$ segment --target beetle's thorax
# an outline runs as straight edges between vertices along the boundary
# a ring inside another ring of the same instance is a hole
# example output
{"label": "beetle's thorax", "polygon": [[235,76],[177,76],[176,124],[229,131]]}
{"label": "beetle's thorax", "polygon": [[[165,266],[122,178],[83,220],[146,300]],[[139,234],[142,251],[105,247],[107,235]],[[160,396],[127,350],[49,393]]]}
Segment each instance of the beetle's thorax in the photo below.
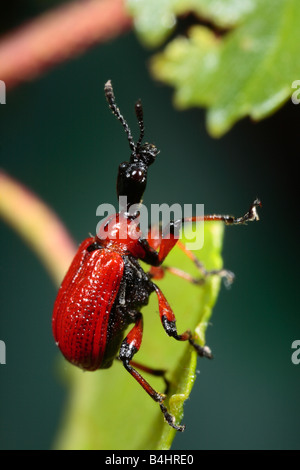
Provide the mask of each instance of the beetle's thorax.
{"label": "beetle's thorax", "polygon": [[121,212],[109,216],[102,224],[95,238],[96,242],[103,247],[110,249],[121,254],[130,254],[137,258],[143,257],[144,251],[139,241],[142,236],[142,233],[139,226],[139,219],[137,215],[131,216],[126,212]]}

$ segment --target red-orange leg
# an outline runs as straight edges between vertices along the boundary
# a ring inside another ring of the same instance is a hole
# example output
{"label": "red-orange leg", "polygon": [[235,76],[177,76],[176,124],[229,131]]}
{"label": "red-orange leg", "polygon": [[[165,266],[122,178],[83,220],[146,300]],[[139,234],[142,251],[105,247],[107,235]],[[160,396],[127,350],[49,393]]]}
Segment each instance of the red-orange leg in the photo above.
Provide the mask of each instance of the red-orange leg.
{"label": "red-orange leg", "polygon": [[186,272],[178,268],[164,265],[162,266],[152,266],[148,272],[152,280],[159,280],[163,278],[166,271],[189,282],[196,285],[203,285],[205,282],[205,278],[212,275],[217,275],[225,279],[226,286],[230,286],[234,279],[234,273],[230,271],[225,269],[211,270],[206,270],[203,264],[194,254],[192,251],[188,250],[184,244],[179,240],[177,242],[177,247],[181,249],[188,258],[193,262],[200,273],[203,277],[197,278]]}
{"label": "red-orange leg", "polygon": [[198,216],[187,218],[182,219],[182,223],[188,222],[207,221],[221,221],[228,225],[242,225],[252,221],[258,221],[259,217],[257,211],[257,207],[261,207],[262,205],[261,201],[257,198],[251,205],[248,212],[246,212],[243,216],[239,217],[235,217],[230,215],[216,215],[218,214],[210,215]]}
{"label": "red-orange leg", "polygon": [[[164,381],[166,386],[164,393],[165,395],[166,393],[167,395],[170,384],[166,376],[167,371],[164,369],[155,369],[151,367],[146,366],[135,361],[130,361],[130,365],[133,367],[152,375],[157,377],[161,377]],[[120,360],[120,356],[115,359]]]}
{"label": "red-orange leg", "polygon": [[[240,217],[236,217],[229,215],[208,215],[192,217],[170,222],[169,226],[162,230],[160,228],[154,229],[150,229],[147,237],[148,238],[140,241],[145,251],[144,261],[149,264],[156,267],[161,265],[167,256],[179,240],[179,232],[182,225],[189,222],[198,222],[203,221],[207,222],[212,221],[221,221],[228,225],[241,225],[252,221],[259,220],[259,217],[257,213],[257,207],[261,207],[261,201],[257,198],[251,205],[248,212]],[[199,261],[198,266],[203,272],[203,267]]]}
{"label": "red-orange leg", "polygon": [[[143,321],[141,313],[137,313],[136,322],[134,326],[123,341],[120,348],[119,359],[122,361],[125,368],[143,388],[154,401],[158,402],[165,419],[170,426],[179,431],[183,431],[185,427],[175,424],[175,419],[167,410],[167,408],[162,404],[166,397],[165,395],[160,393],[153,389],[150,385],[133,366],[134,363],[130,363],[133,357],[139,349],[141,344],[143,331]],[[148,372],[154,372],[149,368],[142,366],[139,367]]]}
{"label": "red-orange leg", "polygon": [[158,267],[151,267],[148,273],[149,274],[151,279],[155,280],[159,280],[163,278],[165,274],[166,271],[191,283],[198,285],[203,285],[206,279],[202,278],[196,278],[191,275],[188,273],[180,269],[175,267],[164,266],[160,266]]}
{"label": "red-orange leg", "polygon": [[176,328],[176,319],[174,314],[164,295],[158,287],[159,286],[154,285],[156,294],[157,294],[159,306],[159,312],[162,324],[167,334],[177,340],[182,341],[188,341],[194,348],[198,354],[198,355],[203,357],[212,358],[212,355],[209,347],[207,346],[202,347],[195,342],[193,338],[190,329],[179,335]]}
{"label": "red-orange leg", "polygon": [[180,228],[182,223],[181,219],[175,222],[171,221],[169,225],[162,231],[160,227],[152,227],[148,233],[147,238],[143,239],[140,239],[140,242],[143,247],[145,251],[145,256],[141,259],[152,266],[160,266],[163,262],[166,257],[177,243],[179,238]]}
{"label": "red-orange leg", "polygon": [[[207,270],[206,269],[203,264],[195,255],[192,251],[188,250],[184,244],[179,240],[177,243],[177,245],[194,264],[198,270],[202,275],[205,278],[212,275],[217,275],[221,277],[222,278],[224,278],[226,286],[230,286],[234,280],[235,276],[233,272],[230,271],[225,269]],[[202,284],[204,281],[204,279],[202,279]],[[195,283],[196,283],[195,281],[191,281]]]}

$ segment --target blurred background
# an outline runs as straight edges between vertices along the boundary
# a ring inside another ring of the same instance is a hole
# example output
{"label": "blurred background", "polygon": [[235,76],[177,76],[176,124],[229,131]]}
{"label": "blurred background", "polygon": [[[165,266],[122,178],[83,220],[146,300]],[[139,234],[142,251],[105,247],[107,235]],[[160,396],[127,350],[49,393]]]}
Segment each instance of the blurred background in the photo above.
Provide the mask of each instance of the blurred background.
{"label": "blurred background", "polygon": [[[146,65],[152,53],[141,46],[132,31],[116,39],[95,47],[82,55],[56,67],[31,83],[24,84],[7,93],[7,104],[0,107],[0,167],[26,185],[54,209],[78,243],[94,230],[98,219],[95,214],[97,206],[103,202],[116,203],[115,186],[118,163],[128,158],[128,147],[125,134],[108,110],[102,88],[107,79],[112,79],[118,104],[135,133],[136,128],[133,104],[138,97],[143,99],[147,140],[156,144],[162,152],[152,168],[144,203],[204,203],[206,213],[230,213],[242,216],[257,195],[263,202],[260,222],[243,227],[226,227],[224,246],[224,265],[236,273],[236,281],[230,290],[222,289],[206,335],[215,357],[213,362],[199,361],[200,374],[185,408],[186,432],[176,436],[172,449],[299,449],[300,389],[300,367],[291,362],[292,342],[300,338],[300,316],[296,299],[299,276],[299,256],[298,139],[300,120],[300,107],[289,102],[273,116],[259,123],[243,120],[221,139],[214,140],[206,133],[204,112],[198,109],[179,112],[172,106],[172,89],[153,81]],[[58,354],[51,332],[51,315],[57,289],[38,259],[16,234],[1,221],[0,289],[1,295],[0,339],[6,342],[7,364],[0,367],[0,449],[47,449],[52,447],[67,392],[54,372]],[[39,13],[38,2],[28,1],[0,18],[2,32]]]}

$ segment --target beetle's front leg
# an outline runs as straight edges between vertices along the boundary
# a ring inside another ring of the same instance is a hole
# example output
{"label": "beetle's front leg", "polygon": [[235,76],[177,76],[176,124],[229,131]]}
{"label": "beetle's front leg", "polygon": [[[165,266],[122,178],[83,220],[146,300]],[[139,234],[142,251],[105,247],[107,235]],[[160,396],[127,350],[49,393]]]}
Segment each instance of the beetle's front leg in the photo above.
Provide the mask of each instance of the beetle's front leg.
{"label": "beetle's front leg", "polygon": [[135,325],[122,342],[119,355],[120,360],[122,361],[125,368],[145,390],[153,400],[159,403],[161,410],[164,415],[165,419],[170,426],[179,431],[183,431],[185,427],[175,424],[175,419],[167,410],[163,403],[166,397],[165,395],[158,392],[151,387],[151,386],[133,366],[132,367],[131,361],[133,357],[139,349],[142,341],[143,325],[143,321],[141,313],[138,312]]}
{"label": "beetle's front leg", "polygon": [[[156,227],[151,227],[146,239],[140,239],[140,242],[144,249],[146,255],[141,259],[149,264],[156,267],[161,265],[167,256],[179,240],[180,230],[183,224],[190,222],[198,222],[221,221],[225,223],[225,225],[242,225],[248,222],[260,220],[256,209],[262,206],[260,199],[256,199],[250,206],[249,211],[240,217],[236,217],[228,215],[209,215],[190,217],[175,221],[171,221],[162,230],[160,226]],[[221,270],[220,272],[206,272],[200,264],[198,267],[204,274],[220,274],[231,282],[232,273]]]}

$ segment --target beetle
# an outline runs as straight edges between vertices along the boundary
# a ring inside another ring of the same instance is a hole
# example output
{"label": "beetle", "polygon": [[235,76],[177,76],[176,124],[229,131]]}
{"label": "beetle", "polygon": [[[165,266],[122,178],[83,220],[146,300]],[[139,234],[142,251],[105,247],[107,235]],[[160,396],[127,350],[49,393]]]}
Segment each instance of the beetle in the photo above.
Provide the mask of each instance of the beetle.
{"label": "beetle", "polygon": [[[182,224],[189,221],[222,221],[228,225],[239,225],[251,221],[258,220],[257,207],[262,204],[257,198],[251,205],[249,210],[244,216],[237,218],[227,215],[207,215],[200,218],[195,217],[169,222],[167,238],[165,228],[157,228],[155,238],[151,231],[144,237],[139,226],[139,211],[129,211],[132,206],[140,204],[146,187],[149,167],[153,164],[159,152],[154,144],[142,143],[144,138],[144,121],[141,100],[136,103],[135,110],[140,132],[138,142],[134,142],[129,126],[117,106],[110,79],[104,86],[106,99],[112,112],[121,123],[126,133],[131,152],[129,161],[122,162],[119,166],[117,180],[117,197],[126,197],[126,204],[121,208],[119,213],[107,217],[102,224],[98,233],[85,239],[80,246],[58,292],[54,307],[52,326],[56,343],[67,360],[84,370],[93,371],[110,367],[115,358],[119,359],[126,369],[160,407],[166,422],[176,430],[183,431],[185,426],[175,423],[175,419],[168,411],[164,403],[166,396],[154,390],[137,369],[163,376],[165,371],[151,369],[133,362],[133,357],[140,349],[143,331],[142,307],[148,304],[149,297],[153,292],[157,296],[161,323],[167,334],[179,341],[188,341],[201,357],[212,358],[210,347],[198,345],[190,329],[180,334],[176,330],[176,318],[162,291],[153,281],[163,276],[164,270],[162,264],[169,253],[178,241],[178,231]],[[231,273],[224,270],[207,272],[196,257],[190,252],[184,250],[192,259],[204,277],[209,274],[218,274],[230,279]],[[145,272],[141,265],[139,259],[151,266],[149,272]],[[132,322],[134,325],[124,339],[124,331]],[[197,281],[179,272],[182,277],[197,283]],[[125,227],[127,236],[119,236]]]}

